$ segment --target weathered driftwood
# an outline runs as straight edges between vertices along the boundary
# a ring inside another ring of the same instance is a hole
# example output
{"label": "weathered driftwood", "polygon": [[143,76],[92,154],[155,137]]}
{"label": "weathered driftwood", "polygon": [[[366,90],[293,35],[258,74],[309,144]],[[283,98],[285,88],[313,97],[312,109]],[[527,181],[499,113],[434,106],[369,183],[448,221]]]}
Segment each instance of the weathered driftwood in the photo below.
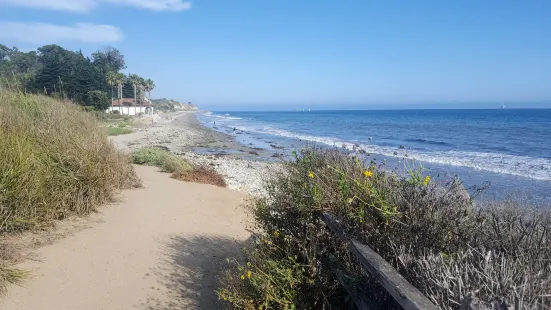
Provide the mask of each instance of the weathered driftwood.
{"label": "weathered driftwood", "polygon": [[321,218],[333,233],[342,241],[346,244],[348,248],[356,257],[364,268],[379,281],[379,282],[405,310],[437,310],[438,308],[425,296],[415,287],[408,282],[386,261],[368,246],[346,236],[344,230],[333,215],[329,213],[323,212]]}

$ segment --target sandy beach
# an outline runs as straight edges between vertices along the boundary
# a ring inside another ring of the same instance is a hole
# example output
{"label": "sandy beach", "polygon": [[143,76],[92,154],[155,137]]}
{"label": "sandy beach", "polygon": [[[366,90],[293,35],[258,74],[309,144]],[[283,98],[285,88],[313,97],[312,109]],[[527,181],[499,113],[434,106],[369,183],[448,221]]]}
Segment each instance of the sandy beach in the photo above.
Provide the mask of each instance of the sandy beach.
{"label": "sandy beach", "polygon": [[[164,117],[154,124],[146,124],[131,134],[114,137],[113,142],[126,152],[142,147],[162,147],[193,162],[210,165],[225,177],[230,189],[179,181],[171,178],[169,174],[159,172],[157,167],[135,166],[137,174],[143,181],[144,188],[123,191],[117,202],[99,209],[97,213],[85,218],[71,218],[58,222],[52,231],[23,234],[16,243],[23,249],[21,263],[16,266],[31,273],[23,286],[13,286],[0,300],[1,309],[153,309],[214,309],[221,308],[215,291],[218,287],[218,280],[227,258],[238,257],[250,236],[245,205],[252,195],[261,195],[262,177],[271,169],[276,169],[278,165],[250,159],[249,149],[233,141],[230,137],[201,126],[192,113],[175,113]],[[243,154],[245,159],[235,155],[198,155],[191,152],[197,147],[233,149]]]}

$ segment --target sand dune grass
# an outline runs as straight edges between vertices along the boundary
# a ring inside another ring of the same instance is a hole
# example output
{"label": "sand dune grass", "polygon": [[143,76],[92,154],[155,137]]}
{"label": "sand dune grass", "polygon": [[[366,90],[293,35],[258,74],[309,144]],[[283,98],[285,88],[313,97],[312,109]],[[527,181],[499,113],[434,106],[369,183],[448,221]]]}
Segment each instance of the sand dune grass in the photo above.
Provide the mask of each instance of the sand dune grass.
{"label": "sand dune grass", "polygon": [[[55,219],[61,219],[72,214],[86,214],[92,211],[95,207],[112,199],[117,190],[125,187],[138,186],[139,182],[126,155],[121,153],[110,143],[104,130],[99,128],[95,117],[91,114],[84,112],[81,107],[42,96],[29,95],[0,90],[0,232],[6,233],[39,227]],[[0,289],[5,281],[14,282],[20,274],[0,266]]]}

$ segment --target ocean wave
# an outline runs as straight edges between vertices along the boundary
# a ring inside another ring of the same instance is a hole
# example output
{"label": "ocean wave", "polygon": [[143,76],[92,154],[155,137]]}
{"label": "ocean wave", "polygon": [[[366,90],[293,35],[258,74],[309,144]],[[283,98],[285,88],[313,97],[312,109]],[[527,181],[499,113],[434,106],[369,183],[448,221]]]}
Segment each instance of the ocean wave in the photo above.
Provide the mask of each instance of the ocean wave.
{"label": "ocean wave", "polygon": [[447,142],[439,141],[434,141],[426,139],[418,138],[420,139],[407,139],[404,141],[412,142],[429,144],[436,145],[452,145],[448,143]]}
{"label": "ocean wave", "polygon": [[213,118],[219,119],[234,120],[240,120],[243,118],[237,117],[233,117],[228,115],[230,114],[221,115],[215,114],[203,114],[206,116]]}
{"label": "ocean wave", "polygon": [[[442,165],[460,166],[497,173],[513,175],[540,180],[551,180],[551,160],[544,158],[538,158],[497,153],[457,151],[430,151],[406,150],[407,157],[414,160]],[[374,144],[356,143],[341,140],[334,137],[329,137],[315,136],[296,133],[272,127],[263,127],[235,126],[239,130],[279,136],[299,140],[319,143],[331,146],[343,147],[350,150],[354,149],[358,145],[368,153],[381,155],[389,157],[403,156],[404,151],[396,147],[382,146]]]}

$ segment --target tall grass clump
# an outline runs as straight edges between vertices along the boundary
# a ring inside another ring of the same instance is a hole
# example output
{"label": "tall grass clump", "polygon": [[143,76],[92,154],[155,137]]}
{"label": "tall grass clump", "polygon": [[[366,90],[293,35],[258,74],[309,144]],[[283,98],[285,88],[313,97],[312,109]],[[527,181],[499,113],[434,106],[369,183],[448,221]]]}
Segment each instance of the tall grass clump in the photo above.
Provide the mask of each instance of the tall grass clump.
{"label": "tall grass clump", "polygon": [[337,150],[307,149],[296,154],[293,160],[285,164],[284,173],[279,174],[266,184],[267,197],[256,201],[252,208],[258,233],[255,243],[246,252],[246,261],[233,260],[218,292],[221,299],[238,309],[331,309],[354,308],[352,299],[337,280],[337,265],[348,274],[348,282],[358,293],[371,295],[371,300],[384,309],[400,308],[392,299],[358,263],[341,242],[335,238],[320,219],[319,212],[326,211],[333,213],[345,228],[348,235],[367,244],[390,263],[411,283],[418,288],[441,309],[458,309],[463,301],[475,298],[488,309],[541,309],[551,307],[551,213],[544,209],[538,209],[512,202],[498,202],[486,205],[476,205],[459,180],[452,180],[447,184],[437,184],[421,169],[409,167],[407,176],[391,171],[357,156],[342,153]]}
{"label": "tall grass clump", "polygon": [[131,129],[123,127],[114,127],[108,126],[110,127],[106,127],[106,131],[108,136],[115,136],[127,134],[134,132]]}
{"label": "tall grass clump", "polygon": [[158,148],[142,148],[137,150],[132,153],[132,157],[133,163],[143,165],[155,166],[161,168],[162,172],[175,173],[184,173],[191,170],[191,165],[186,161],[182,158],[173,155],[169,152],[165,150]]}
{"label": "tall grass clump", "polygon": [[224,179],[221,175],[211,168],[189,164],[185,159],[177,156],[163,149],[152,147],[154,148],[142,148],[137,150],[132,153],[132,157],[133,163],[142,165],[157,166],[164,172],[172,173],[173,178],[184,181],[214,185],[220,187],[227,187]]}
{"label": "tall grass clump", "polygon": [[0,160],[0,231],[14,231],[27,229],[54,219],[60,219],[70,214],[87,214],[97,206],[111,199],[118,189],[138,184],[137,178],[126,156],[117,151],[100,128],[94,118],[75,105],[58,101],[50,98],[0,90]]}

